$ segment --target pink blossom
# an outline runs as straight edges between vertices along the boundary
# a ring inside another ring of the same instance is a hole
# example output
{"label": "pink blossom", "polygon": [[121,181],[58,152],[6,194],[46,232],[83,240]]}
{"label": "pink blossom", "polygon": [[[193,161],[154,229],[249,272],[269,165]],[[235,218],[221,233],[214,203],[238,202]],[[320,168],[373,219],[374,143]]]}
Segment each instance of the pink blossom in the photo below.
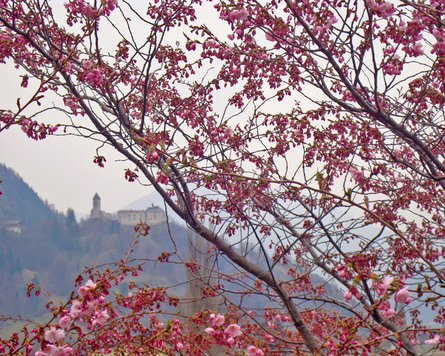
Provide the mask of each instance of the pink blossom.
{"label": "pink blossom", "polygon": [[96,68],[89,72],[87,73],[84,78],[86,82],[87,82],[96,88],[104,85],[105,81],[103,77],[103,73],[101,68]]}
{"label": "pink blossom", "polygon": [[180,351],[184,349],[184,345],[180,342],[177,342],[176,345],[176,349]]}
{"label": "pink blossom", "polygon": [[409,53],[416,57],[424,54],[424,52],[422,44],[420,42],[416,42],[416,43],[408,48]]}
{"label": "pink blossom", "polygon": [[64,98],[64,104],[70,108],[74,114],[77,114],[77,110],[79,107],[79,105],[71,98]]}
{"label": "pink blossom", "polygon": [[386,276],[382,279],[381,284],[383,286],[387,289],[392,283],[394,281],[394,277],[390,276]]}
{"label": "pink blossom", "polygon": [[220,314],[217,314],[212,320],[214,326],[220,326],[224,324],[225,323],[225,319],[224,315]]}
{"label": "pink blossom", "polygon": [[267,334],[264,335],[264,338],[267,342],[272,343],[275,341],[273,336],[272,335],[267,333]]}
{"label": "pink blossom", "polygon": [[353,295],[351,291],[349,290],[347,290],[344,294],[343,296],[345,300],[349,301],[350,300],[351,300]]}
{"label": "pink blossom", "polygon": [[231,346],[235,344],[236,342],[236,341],[233,337],[229,337],[226,341],[227,341],[227,343]]}
{"label": "pink blossom", "polygon": [[212,327],[208,327],[204,329],[204,332],[211,336],[214,336],[215,335],[215,331]]}
{"label": "pink blossom", "polygon": [[57,347],[54,354],[52,355],[57,356],[67,356],[71,354],[73,349],[67,346],[59,346],[61,347]]}
{"label": "pink blossom", "polygon": [[282,315],[281,318],[282,322],[290,322],[291,320],[288,316],[284,315]]}
{"label": "pink blossom", "polygon": [[241,336],[242,334],[241,327],[237,324],[230,324],[224,331],[224,333],[230,337],[234,337]]}
{"label": "pink blossom", "polygon": [[410,337],[410,341],[413,345],[417,345],[419,344],[419,340],[417,338],[413,337],[411,339]]}
{"label": "pink blossom", "polygon": [[257,348],[256,347],[251,345],[247,347],[247,355],[250,356],[263,356],[264,354],[264,353],[261,349]]}
{"label": "pink blossom", "polygon": [[354,180],[358,183],[360,183],[363,179],[363,172],[354,167],[351,167],[349,171],[351,174]]}
{"label": "pink blossom", "polygon": [[104,311],[100,312],[101,313],[97,312],[95,314],[95,319],[92,324],[94,327],[96,324],[103,325],[110,317],[107,310]]}
{"label": "pink blossom", "polygon": [[71,320],[70,316],[68,315],[63,316],[60,320],[58,326],[59,324],[59,327],[63,328],[68,325]]}
{"label": "pink blossom", "polygon": [[385,317],[389,317],[394,315],[395,313],[395,311],[393,309],[389,308],[387,309],[382,311],[382,315]]}
{"label": "pink blossom", "polygon": [[434,345],[439,343],[440,341],[440,337],[437,333],[432,339],[429,339],[423,342],[426,344],[429,344]]}
{"label": "pink blossom", "polygon": [[56,126],[48,126],[49,132],[49,133],[53,133],[58,130],[58,125],[54,125]]}
{"label": "pink blossom", "polygon": [[92,61],[88,60],[83,60],[81,63],[82,68],[84,68],[86,70],[90,70],[93,66],[93,65]]}
{"label": "pink blossom", "polygon": [[276,324],[269,321],[266,322],[266,323],[268,327],[274,329],[276,328]]}
{"label": "pink blossom", "polygon": [[237,11],[237,10],[230,12],[228,17],[229,17],[230,20],[241,20],[243,21],[247,19],[249,15],[248,11],[246,9],[242,9]]}
{"label": "pink blossom", "polygon": [[106,1],[102,0],[102,13],[107,16],[109,16],[112,10],[113,11],[117,6],[117,0],[108,0]]}
{"label": "pink blossom", "polygon": [[74,64],[72,62],[66,61],[68,62],[65,62],[63,69],[62,67],[62,72],[72,73],[74,69]]}
{"label": "pink blossom", "polygon": [[433,46],[433,50],[432,53],[436,53],[438,56],[442,56],[445,55],[445,42],[444,40],[436,42]]}
{"label": "pink blossom", "polygon": [[159,158],[159,154],[154,150],[152,150],[147,153],[146,158],[149,163],[153,163],[157,161]]}
{"label": "pink blossom", "polygon": [[82,310],[83,315],[92,315],[99,305],[100,303],[101,302],[97,299],[93,299],[95,300],[90,301],[84,305],[83,312]]}
{"label": "pink blossom", "polygon": [[74,300],[73,302],[69,313],[70,317],[72,317],[74,318],[82,315],[82,303],[78,300]]}
{"label": "pink blossom", "polygon": [[61,329],[56,329],[54,326],[49,329],[51,330],[47,330],[44,335],[45,340],[51,343],[56,343],[65,337],[65,332]]}
{"label": "pink blossom", "polygon": [[366,3],[369,8],[374,9],[377,5],[374,0],[365,0]]}
{"label": "pink blossom", "polygon": [[96,288],[96,284],[91,280],[88,280],[85,284],[85,285],[79,288],[78,291],[79,296],[84,297],[92,290],[95,288]]}
{"label": "pink blossom", "polygon": [[211,39],[210,39],[206,41],[205,41],[203,45],[203,47],[204,49],[209,48],[218,48],[219,46],[219,45],[215,40]]}
{"label": "pink blossom", "polygon": [[408,304],[411,302],[411,297],[409,292],[407,288],[406,287],[401,289],[396,293],[395,297],[395,301],[398,302]]}
{"label": "pink blossom", "polygon": [[35,356],[67,356],[71,354],[73,349],[67,346],[61,346],[51,345],[51,344],[46,346],[43,350],[40,350],[35,353]]}
{"label": "pink blossom", "polygon": [[383,50],[383,53],[386,55],[390,55],[394,53],[394,47],[392,46],[387,46],[389,47],[385,47]]}
{"label": "pink blossom", "polygon": [[169,180],[169,178],[167,174],[162,172],[163,171],[159,171],[158,173],[157,171],[156,183],[167,184],[168,184]]}
{"label": "pink blossom", "polygon": [[383,4],[377,5],[377,11],[380,16],[386,18],[392,15],[395,11],[395,9],[393,5],[389,3],[385,2],[381,3]]}
{"label": "pink blossom", "polygon": [[265,38],[269,41],[276,41],[276,40],[273,36],[268,33],[265,33]]}
{"label": "pink blossom", "polygon": [[380,296],[384,294],[386,294],[385,293],[394,280],[394,277],[390,276],[385,276],[381,281],[378,286],[377,290],[377,294]]}

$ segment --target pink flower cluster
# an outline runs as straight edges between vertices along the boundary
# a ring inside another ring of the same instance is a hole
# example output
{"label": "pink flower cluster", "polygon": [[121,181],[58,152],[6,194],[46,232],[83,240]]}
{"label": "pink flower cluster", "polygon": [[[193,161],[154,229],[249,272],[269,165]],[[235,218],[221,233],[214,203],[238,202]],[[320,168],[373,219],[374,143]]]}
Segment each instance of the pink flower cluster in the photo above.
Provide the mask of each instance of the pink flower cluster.
{"label": "pink flower cluster", "polygon": [[394,280],[394,277],[390,276],[385,276],[379,284],[378,283],[377,289],[376,291],[377,295],[381,296],[385,294],[387,290]]}
{"label": "pink flower cluster", "polygon": [[[219,328],[224,326],[226,322],[225,316],[221,314],[215,314],[211,313],[210,316],[210,321],[212,322],[212,326],[205,328],[204,332],[215,339],[215,340],[222,336],[225,342],[229,346],[233,346],[237,344],[237,338],[241,337],[243,333],[240,326],[236,323],[232,323],[222,329]],[[247,347],[247,356],[263,356],[264,352],[259,348],[255,346],[251,345]],[[288,321],[280,315],[279,319],[284,321]],[[271,341],[273,343],[273,337]]]}
{"label": "pink flower cluster", "polygon": [[257,348],[256,347],[251,345],[247,347],[247,355],[250,356],[263,356],[264,354],[264,353],[261,349]]}
{"label": "pink flower cluster", "polygon": [[228,19],[232,20],[232,21],[236,20],[240,20],[243,21],[247,19],[249,15],[249,13],[246,9],[242,8],[244,9],[231,11],[228,15]]}
{"label": "pink flower cluster", "polygon": [[117,0],[101,0],[101,6],[98,8],[92,6],[83,0],[72,0],[65,4],[65,6],[68,11],[70,16],[67,21],[68,24],[71,25],[76,22],[82,16],[83,16],[89,19],[95,18],[96,19],[102,15],[109,16],[111,12],[116,8],[118,4]]}
{"label": "pink flower cluster", "polygon": [[[383,296],[391,286],[394,281],[394,277],[390,276],[386,276],[379,282],[373,282],[373,288],[375,289],[378,296]],[[395,302],[400,303],[408,304],[412,301],[410,293],[405,286],[397,291],[394,297]],[[394,316],[395,312],[391,307],[390,303],[386,300],[382,299],[379,303],[378,308],[382,311],[382,315],[386,317]],[[346,301],[350,301],[354,295],[358,300],[360,297],[354,286],[345,292],[343,296]],[[402,278],[399,282],[403,285],[404,281]]]}
{"label": "pink flower cluster", "polygon": [[159,154],[154,149],[150,149],[146,156],[146,160],[150,163],[152,163],[156,162],[159,158]]}
{"label": "pink flower cluster", "polygon": [[433,29],[433,34],[437,41],[433,46],[433,48],[432,53],[436,53],[438,57],[443,57],[445,54],[445,32],[443,29],[439,30],[440,29]]}
{"label": "pink flower cluster", "polygon": [[411,297],[409,292],[407,288],[406,287],[401,289],[396,293],[394,300],[395,298],[395,301],[400,303],[409,304],[411,301]]}
{"label": "pink flower cluster", "polygon": [[96,291],[97,286],[92,280],[88,280],[85,284],[78,289],[79,298],[73,301],[70,310],[65,312],[63,317],[59,320],[59,326],[64,327],[68,325],[71,320],[79,318],[88,318],[87,329],[91,330],[97,325],[99,326],[104,324],[110,317],[108,310],[104,309],[103,306],[105,299],[104,295]]}
{"label": "pink flower cluster", "polygon": [[381,4],[377,4],[374,0],[366,0],[366,3],[368,7],[372,10],[379,16],[385,18],[387,18],[393,15],[395,11],[394,5],[388,2],[382,2]]}
{"label": "pink flower cluster", "polygon": [[71,97],[64,97],[63,99],[65,106],[69,107],[74,115],[77,115],[78,113],[79,106],[75,98]]}
{"label": "pink flower cluster", "polygon": [[94,8],[83,0],[72,0],[64,4],[67,10],[69,15],[67,19],[67,23],[71,26],[83,17],[90,19],[92,18],[96,18],[100,15],[98,9]]}
{"label": "pink flower cluster", "polygon": [[48,125],[41,123],[40,124],[35,121],[30,121],[32,120],[24,119],[20,124],[23,132],[24,131],[27,135],[27,136],[35,140],[40,140],[46,138],[47,135],[51,135],[52,134],[58,129],[58,125],[54,125],[54,126],[48,124]]}
{"label": "pink flower cluster", "polygon": [[44,333],[44,337],[45,343],[42,343],[43,347],[35,353],[35,356],[66,356],[71,354],[72,350],[71,348],[65,345],[59,345],[65,336],[65,331],[61,329],[58,329],[53,326],[48,330]]}
{"label": "pink flower cluster", "polygon": [[83,60],[81,64],[84,71],[80,73],[80,79],[95,88],[99,88],[103,87],[105,83],[104,74],[102,68],[94,67],[94,65],[92,61],[88,60]]}
{"label": "pink flower cluster", "polygon": [[[242,335],[241,327],[237,323],[233,323],[229,325],[224,329],[224,333],[226,336],[226,341],[228,345],[233,346],[236,342],[236,338]],[[225,325],[225,319],[224,315],[220,314],[214,315],[216,314],[210,314],[210,320],[212,321],[213,327],[208,327],[203,331],[212,337],[218,334],[218,331],[214,328]]]}

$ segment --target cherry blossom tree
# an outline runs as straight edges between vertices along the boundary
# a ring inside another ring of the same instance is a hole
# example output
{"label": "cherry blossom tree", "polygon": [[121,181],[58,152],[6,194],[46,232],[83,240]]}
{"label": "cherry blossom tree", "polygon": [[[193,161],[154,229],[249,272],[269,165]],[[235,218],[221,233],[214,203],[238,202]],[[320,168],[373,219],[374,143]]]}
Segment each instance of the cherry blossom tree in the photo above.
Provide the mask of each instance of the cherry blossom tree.
{"label": "cherry blossom tree", "polygon": [[[151,184],[168,206],[196,233],[212,244],[216,260],[231,262],[238,271],[231,276],[220,270],[220,281],[206,286],[206,293],[230,295],[229,286],[238,285],[236,293],[261,295],[272,307],[261,313],[244,308],[242,303],[230,305],[224,315],[215,310],[196,314],[186,323],[174,318],[165,326],[155,317],[161,303],[176,304],[176,299],[167,299],[164,288],[139,288],[135,295],[117,297],[112,306],[105,297],[113,280],[137,267],[117,265],[115,272],[94,272],[68,303],[53,312],[61,321],[38,327],[27,345],[15,337],[10,346],[31,350],[31,339],[41,343],[40,355],[65,354],[120,347],[135,353],[204,354],[212,344],[222,345],[228,354],[317,354],[328,355],[384,353],[419,355],[420,342],[443,348],[445,261],[444,225],[445,183],[444,137],[445,47],[444,2],[439,0],[295,1],[190,1],[184,0],[148,1],[144,8],[135,2],[120,0],[67,0],[64,10],[47,1],[0,0],[0,62],[16,64],[23,86],[33,91],[30,96],[17,98],[16,106],[0,111],[0,132],[18,124],[33,140],[61,132],[79,135],[99,141],[95,164],[109,164],[100,149],[105,144],[112,147],[130,164],[124,178]],[[58,112],[61,121],[55,126],[43,122],[49,111]],[[325,283],[314,283],[316,274],[323,277]],[[191,272],[200,265],[186,263]],[[87,332],[77,324],[85,321]],[[331,293],[334,285],[341,293]]]}

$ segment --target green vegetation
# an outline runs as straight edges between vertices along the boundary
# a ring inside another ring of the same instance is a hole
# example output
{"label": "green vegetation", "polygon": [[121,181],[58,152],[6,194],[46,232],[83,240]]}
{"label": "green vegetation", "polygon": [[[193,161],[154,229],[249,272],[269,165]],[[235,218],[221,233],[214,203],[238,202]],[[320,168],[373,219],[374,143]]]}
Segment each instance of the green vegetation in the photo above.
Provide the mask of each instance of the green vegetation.
{"label": "green vegetation", "polygon": [[[44,306],[48,298],[44,293],[39,297],[32,295],[29,299],[26,295],[26,284],[30,282],[51,293],[51,299],[65,299],[73,289],[76,276],[86,267],[117,261],[121,259],[135,233],[133,227],[121,226],[118,221],[103,218],[89,219],[77,223],[73,209],[69,209],[65,215],[52,211],[24,181],[11,170],[0,164],[0,175],[4,181],[0,184],[0,189],[3,193],[0,200],[0,226],[7,220],[21,220],[22,232],[18,233],[0,229],[0,267],[2,271],[0,278],[0,314],[15,315],[20,314],[24,316],[35,317],[45,310]],[[153,225],[148,238],[141,238],[132,256],[136,258],[150,258],[154,260],[164,251],[173,251],[166,225]],[[167,285],[183,282],[184,272],[182,265],[178,264],[163,265],[163,273],[158,273],[158,267],[152,262],[146,265],[144,272],[138,277],[139,281],[160,285]],[[184,246],[178,245],[182,251],[186,251],[186,230],[179,225],[171,224],[170,233],[179,241],[184,240]],[[122,284],[120,291],[127,294],[126,284]]]}

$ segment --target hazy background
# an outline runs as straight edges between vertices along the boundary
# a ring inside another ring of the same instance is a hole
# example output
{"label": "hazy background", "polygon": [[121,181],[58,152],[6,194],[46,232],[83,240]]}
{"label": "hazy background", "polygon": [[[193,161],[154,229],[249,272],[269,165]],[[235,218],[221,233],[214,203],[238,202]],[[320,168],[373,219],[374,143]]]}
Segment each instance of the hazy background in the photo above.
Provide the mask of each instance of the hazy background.
{"label": "hazy background", "polygon": [[17,172],[28,184],[32,186],[42,199],[47,199],[50,204],[54,204],[57,210],[65,211],[70,207],[80,214],[89,213],[92,206],[91,200],[96,191],[101,197],[103,210],[112,212],[120,209],[129,203],[153,191],[152,187],[145,187],[136,182],[130,183],[124,179],[124,168],[133,168],[133,165],[123,162],[114,162],[119,158],[115,152],[108,150],[106,166],[102,169],[92,162],[95,155],[96,144],[80,137],[49,137],[41,141],[35,141],[28,138],[18,127],[14,127],[0,134],[0,161]]}

